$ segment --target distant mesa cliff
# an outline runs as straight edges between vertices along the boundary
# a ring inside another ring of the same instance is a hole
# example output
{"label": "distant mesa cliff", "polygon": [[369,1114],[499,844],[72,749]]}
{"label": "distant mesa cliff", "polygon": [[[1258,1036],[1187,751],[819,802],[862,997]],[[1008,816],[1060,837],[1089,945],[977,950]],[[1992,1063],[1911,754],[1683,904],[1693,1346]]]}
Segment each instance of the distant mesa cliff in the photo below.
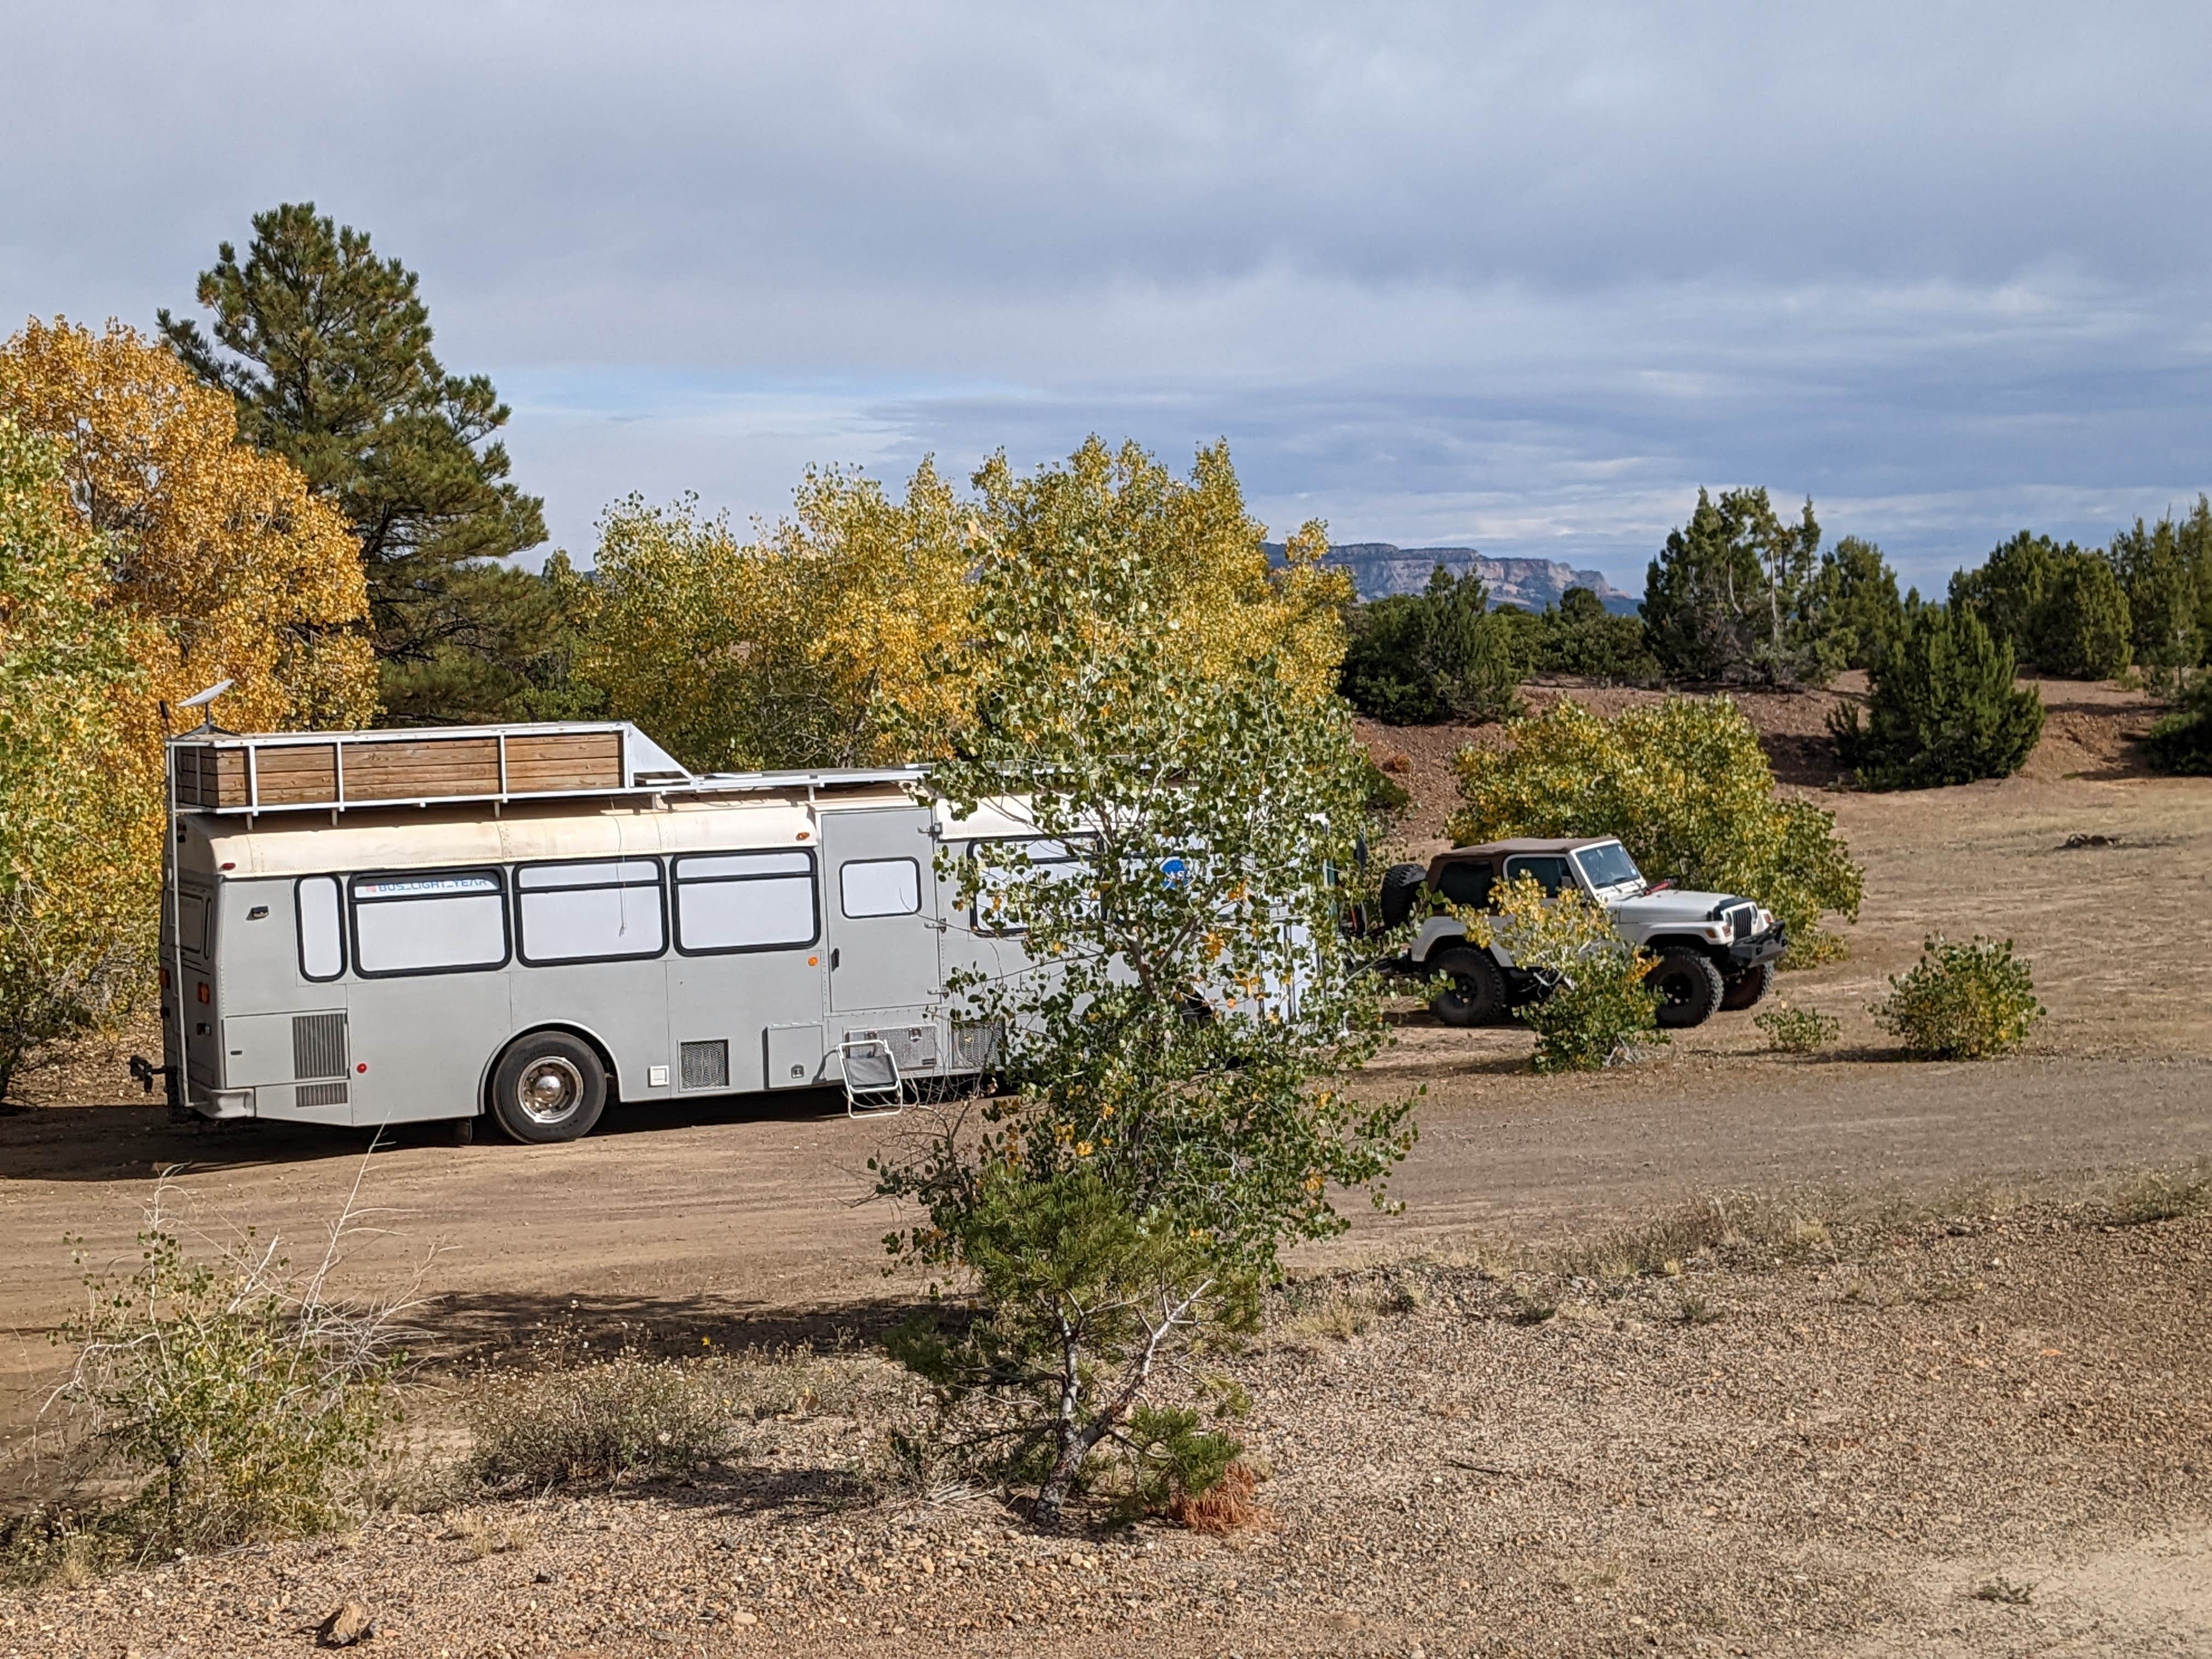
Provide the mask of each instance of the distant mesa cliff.
{"label": "distant mesa cliff", "polygon": [[[1570,586],[1589,588],[1611,612],[1634,614],[1638,600],[1613,588],[1601,572],[1573,569],[1563,562],[1532,558],[1500,558],[1480,555],[1475,548],[1461,546],[1403,548],[1386,542],[1334,544],[1322,562],[1351,573],[1358,596],[1362,601],[1425,591],[1437,566],[1442,563],[1455,578],[1472,568],[1486,583],[1492,605],[1511,604],[1538,611],[1555,603]],[[1285,555],[1281,544],[1263,544],[1271,560],[1279,562]]]}

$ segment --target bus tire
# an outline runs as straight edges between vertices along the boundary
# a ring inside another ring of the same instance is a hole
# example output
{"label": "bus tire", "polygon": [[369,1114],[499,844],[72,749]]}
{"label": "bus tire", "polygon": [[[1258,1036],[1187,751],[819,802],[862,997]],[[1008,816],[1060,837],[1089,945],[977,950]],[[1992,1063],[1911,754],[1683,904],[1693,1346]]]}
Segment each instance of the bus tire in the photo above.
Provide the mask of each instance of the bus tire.
{"label": "bus tire", "polygon": [[569,1033],[551,1030],[530,1033],[510,1045],[494,1071],[490,1094],[491,1113],[508,1137],[528,1145],[574,1140],[589,1132],[599,1120],[607,1097],[607,1077],[600,1058],[589,1044]]}

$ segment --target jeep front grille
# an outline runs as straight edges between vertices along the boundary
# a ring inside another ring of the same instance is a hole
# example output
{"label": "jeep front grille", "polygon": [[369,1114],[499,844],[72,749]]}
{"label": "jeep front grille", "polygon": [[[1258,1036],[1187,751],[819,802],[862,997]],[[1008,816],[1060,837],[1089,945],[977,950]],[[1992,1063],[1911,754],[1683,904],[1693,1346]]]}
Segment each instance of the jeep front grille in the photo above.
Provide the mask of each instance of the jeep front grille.
{"label": "jeep front grille", "polygon": [[1734,939],[1740,941],[1748,939],[1752,934],[1755,921],[1755,911],[1753,907],[1746,905],[1738,907],[1731,912]]}

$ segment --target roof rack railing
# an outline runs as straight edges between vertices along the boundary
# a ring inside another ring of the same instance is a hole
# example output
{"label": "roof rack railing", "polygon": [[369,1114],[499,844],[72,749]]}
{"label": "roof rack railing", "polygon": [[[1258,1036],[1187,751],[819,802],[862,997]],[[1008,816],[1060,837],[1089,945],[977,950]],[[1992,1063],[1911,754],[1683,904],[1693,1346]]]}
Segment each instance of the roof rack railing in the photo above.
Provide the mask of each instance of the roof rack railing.
{"label": "roof rack railing", "polygon": [[336,732],[237,734],[204,728],[170,738],[174,809],[200,813],[239,814],[604,797],[726,793],[917,781],[926,775],[921,767],[714,774],[692,773],[629,722],[543,722],[502,725]]}

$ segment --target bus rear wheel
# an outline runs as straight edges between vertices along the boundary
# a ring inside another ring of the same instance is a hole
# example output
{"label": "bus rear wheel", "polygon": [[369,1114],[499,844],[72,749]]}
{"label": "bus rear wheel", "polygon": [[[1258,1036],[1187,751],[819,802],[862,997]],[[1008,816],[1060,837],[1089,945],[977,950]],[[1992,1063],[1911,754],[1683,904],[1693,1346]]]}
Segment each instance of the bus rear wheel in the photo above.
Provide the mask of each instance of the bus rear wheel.
{"label": "bus rear wheel", "polygon": [[491,1090],[491,1112],[508,1136],[523,1143],[541,1144],[573,1140],[588,1133],[599,1121],[607,1099],[607,1078],[600,1059],[587,1043],[565,1032],[549,1031],[530,1034],[511,1045],[495,1070]]}

